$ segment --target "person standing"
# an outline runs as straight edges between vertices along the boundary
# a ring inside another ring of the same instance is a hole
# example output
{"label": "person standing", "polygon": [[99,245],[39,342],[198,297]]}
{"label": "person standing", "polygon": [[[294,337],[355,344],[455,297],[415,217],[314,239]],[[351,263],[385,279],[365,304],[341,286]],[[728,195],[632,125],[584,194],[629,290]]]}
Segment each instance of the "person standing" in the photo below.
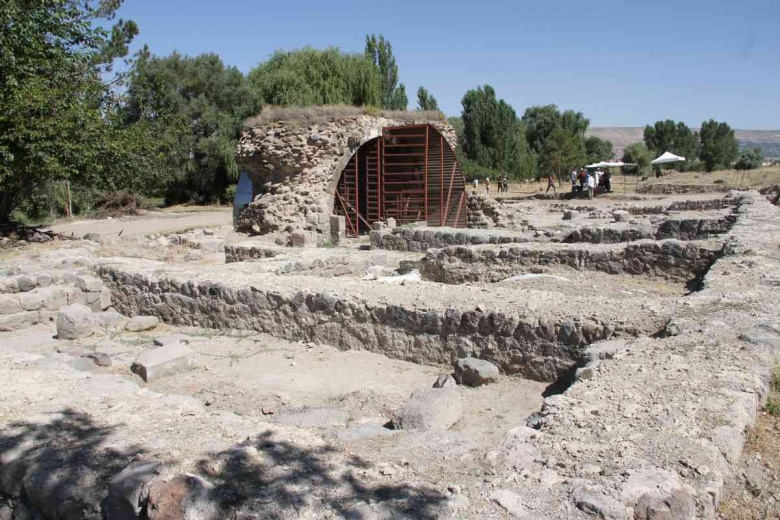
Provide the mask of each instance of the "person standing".
{"label": "person standing", "polygon": [[474,191],[477,191],[479,186],[479,182],[478,178],[475,178],[472,183]]}
{"label": "person standing", "polygon": [[485,182],[486,194],[490,195],[489,194],[490,190],[490,185],[491,181],[489,176],[485,178]]}
{"label": "person standing", "polygon": [[604,173],[604,181],[605,191],[609,193],[611,193],[611,174],[609,169],[606,169]]}
{"label": "person standing", "polygon": [[591,199],[593,198],[595,188],[596,184],[596,180],[595,175],[591,175],[587,173],[586,174],[586,181],[588,193],[588,198]]}
{"label": "person standing", "polygon": [[545,193],[549,192],[549,190],[551,187],[556,194],[555,181],[553,174],[549,174],[548,177],[548,182],[547,189]]}
{"label": "person standing", "polygon": [[576,168],[573,168],[571,172],[571,178],[572,192],[573,194],[576,190],[577,185],[578,175]]}

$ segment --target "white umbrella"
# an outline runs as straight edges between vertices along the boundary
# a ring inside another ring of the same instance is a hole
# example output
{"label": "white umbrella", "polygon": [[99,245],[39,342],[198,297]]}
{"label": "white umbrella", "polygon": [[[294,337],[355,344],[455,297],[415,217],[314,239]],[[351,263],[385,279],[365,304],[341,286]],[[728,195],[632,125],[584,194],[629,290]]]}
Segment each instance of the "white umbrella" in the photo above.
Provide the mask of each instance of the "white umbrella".
{"label": "white umbrella", "polygon": [[657,164],[662,164],[676,162],[682,162],[687,161],[685,157],[678,156],[672,153],[667,151],[657,158],[650,163],[654,165]]}

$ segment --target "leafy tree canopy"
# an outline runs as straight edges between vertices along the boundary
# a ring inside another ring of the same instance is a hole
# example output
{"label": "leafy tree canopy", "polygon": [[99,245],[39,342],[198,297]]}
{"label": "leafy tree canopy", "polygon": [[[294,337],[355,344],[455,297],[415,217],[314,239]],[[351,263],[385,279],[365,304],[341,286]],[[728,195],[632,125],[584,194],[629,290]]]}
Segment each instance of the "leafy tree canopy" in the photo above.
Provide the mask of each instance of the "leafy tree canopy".
{"label": "leafy tree canopy", "polygon": [[419,110],[430,111],[438,111],[439,109],[437,101],[433,95],[429,93],[425,87],[420,86],[417,93],[418,107]]}
{"label": "leafy tree canopy", "polygon": [[764,159],[761,148],[756,147],[752,149],[742,152],[739,157],[734,167],[739,170],[747,170],[759,168],[762,164]]}
{"label": "leafy tree canopy", "polygon": [[145,49],[139,55],[128,83],[125,115],[127,122],[148,124],[156,137],[158,160],[157,177],[166,182],[168,199],[175,201],[189,200],[210,201],[220,197],[228,184],[236,179],[238,175],[234,152],[243,119],[257,112],[259,104],[247,81],[237,68],[225,66],[216,54],[205,54],[194,57],[183,56],[175,52],[168,57],[155,57]]}
{"label": "leafy tree canopy", "polygon": [[64,179],[81,182],[98,187],[104,184],[110,173],[120,176],[128,162],[125,155],[132,146],[126,146],[133,137],[115,126],[117,100],[100,74],[110,72],[113,60],[127,55],[129,44],[138,31],[135,22],[119,20],[110,25],[122,0],[4,0],[0,6],[0,166],[0,221],[7,221],[12,211],[34,194],[42,185]]}
{"label": "leafy tree canopy", "polygon": [[611,141],[602,139],[596,136],[589,136],[584,142],[586,157],[587,162],[590,164],[606,160],[611,159],[613,155],[613,145]]}
{"label": "leafy tree canopy", "polygon": [[384,35],[366,35],[365,55],[375,67],[379,77],[379,87],[381,108],[392,110],[407,110],[408,102],[404,84],[399,82],[398,75],[398,67],[389,41],[385,40]]}
{"label": "leafy tree canopy", "polygon": [[703,123],[700,132],[701,147],[699,157],[704,163],[707,171],[727,168],[737,159],[738,153],[738,144],[734,132],[727,123],[721,122],[717,122],[712,119]]}
{"label": "leafy tree canopy", "polygon": [[552,173],[559,177],[565,172],[576,166],[581,165],[586,161],[586,153],[583,140],[580,135],[565,127],[559,126],[548,136],[543,145],[540,155],[539,161],[542,173],[546,175]]}
{"label": "leafy tree canopy", "polygon": [[494,89],[488,85],[467,91],[462,100],[463,142],[463,152],[466,158],[480,166],[505,172],[514,178],[530,177],[534,174],[535,158],[528,148],[525,135],[525,128],[518,119],[513,108],[503,100],[497,99]]}
{"label": "leafy tree canopy", "polygon": [[648,125],[644,131],[644,141],[646,146],[655,157],[659,156],[664,152],[668,151],[680,156],[686,157],[688,163],[679,163],[679,167],[683,171],[693,164],[693,160],[698,154],[698,134],[692,131],[688,126],[681,122],[676,122],[672,120],[658,121],[652,126]]}
{"label": "leafy tree canopy", "polygon": [[628,163],[637,164],[640,171],[645,172],[647,171],[653,158],[652,153],[643,142],[639,142],[627,146],[624,150],[622,161]]}
{"label": "leafy tree canopy", "polygon": [[548,105],[544,106],[536,106],[528,108],[521,119],[526,128],[526,136],[528,143],[532,150],[540,153],[546,140],[556,128],[561,127],[582,139],[589,125],[589,120],[580,112],[568,110],[561,113],[556,105]]}
{"label": "leafy tree canopy", "polygon": [[322,50],[307,47],[299,50],[275,52],[270,59],[249,72],[249,81],[255,96],[261,103],[285,107],[340,104],[359,106],[382,106],[382,93],[379,74],[374,64],[363,55],[342,53],[339,49],[332,47]]}

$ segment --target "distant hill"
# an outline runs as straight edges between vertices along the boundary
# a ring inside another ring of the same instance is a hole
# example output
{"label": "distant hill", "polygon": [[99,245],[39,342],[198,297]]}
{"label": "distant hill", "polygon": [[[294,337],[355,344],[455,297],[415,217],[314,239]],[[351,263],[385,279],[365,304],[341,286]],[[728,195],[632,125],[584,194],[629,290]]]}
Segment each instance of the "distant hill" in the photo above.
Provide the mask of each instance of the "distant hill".
{"label": "distant hill", "polygon": [[[762,148],[765,158],[780,158],[780,130],[742,130],[736,129],[735,133],[741,149],[746,149],[757,147]],[[643,140],[644,127],[594,127],[588,129],[586,136],[595,136],[611,141],[618,155],[622,155],[622,150],[629,145]]]}

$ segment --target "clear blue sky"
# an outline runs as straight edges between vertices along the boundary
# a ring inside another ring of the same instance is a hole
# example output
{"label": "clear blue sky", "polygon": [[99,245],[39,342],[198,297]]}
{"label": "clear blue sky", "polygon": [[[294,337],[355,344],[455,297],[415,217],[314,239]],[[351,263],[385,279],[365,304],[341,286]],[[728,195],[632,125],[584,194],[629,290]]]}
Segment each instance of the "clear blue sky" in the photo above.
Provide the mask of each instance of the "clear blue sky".
{"label": "clear blue sky", "polygon": [[137,21],[141,31],[135,46],[146,43],[155,54],[165,55],[174,50],[191,55],[207,52],[219,53],[224,62],[246,72],[278,49],[336,46],[345,51],[362,52],[366,33],[381,33],[391,41],[413,109],[417,87],[424,84],[436,97],[447,115],[460,114],[460,101],[466,90],[487,83],[521,115],[528,106],[551,103],[584,112],[594,126],[640,126],[668,117],[694,126],[711,117],[741,129],[780,129],[780,0],[541,0],[529,2],[503,0],[459,1],[253,0],[126,0],[119,15]]}

